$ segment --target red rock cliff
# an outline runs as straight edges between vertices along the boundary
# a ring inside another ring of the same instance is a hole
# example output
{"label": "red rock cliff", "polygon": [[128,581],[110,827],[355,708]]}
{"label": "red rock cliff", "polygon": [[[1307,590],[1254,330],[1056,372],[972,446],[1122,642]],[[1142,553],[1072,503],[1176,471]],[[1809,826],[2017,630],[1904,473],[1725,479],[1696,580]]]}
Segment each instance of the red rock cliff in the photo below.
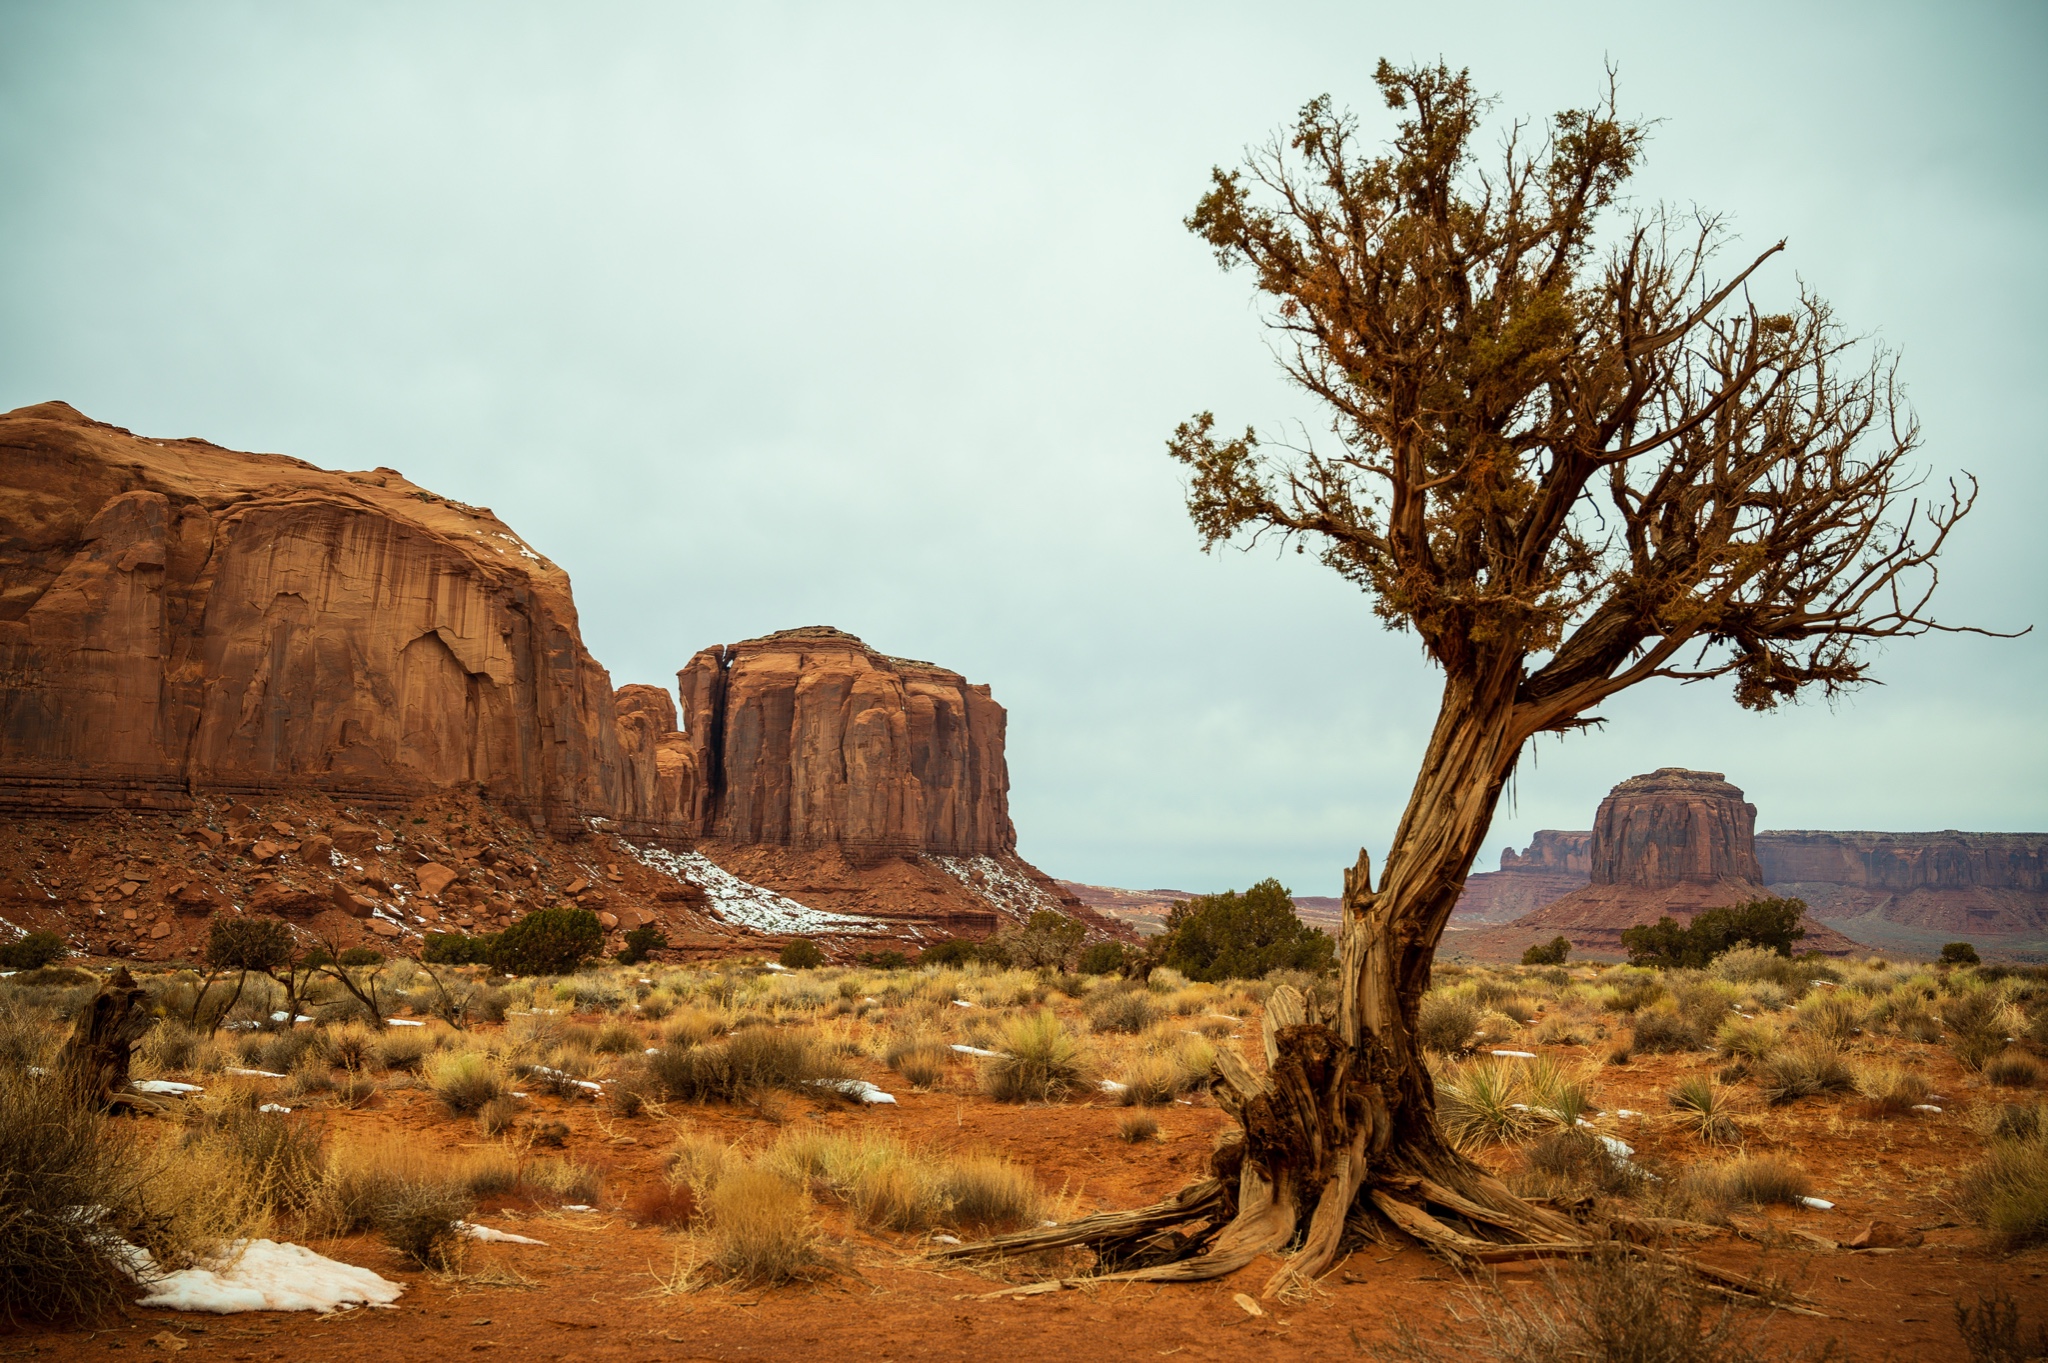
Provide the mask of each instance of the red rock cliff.
{"label": "red rock cliff", "polygon": [[574,828],[589,814],[642,823],[634,791],[659,784],[621,747],[610,680],[581,644],[568,578],[487,511],[440,498],[390,470],[334,473],[290,457],[229,451],[200,440],[147,440],[53,402],[0,415],[0,809],[183,808],[193,791],[311,790],[344,799],[392,802],[456,784],[474,784],[510,810],[556,828]]}
{"label": "red rock cliff", "polygon": [[1004,712],[985,687],[935,665],[881,655],[849,633],[812,626],[699,652],[678,676],[687,734],[702,784],[698,831],[723,843],[812,849],[834,847],[860,854],[1004,855],[1015,851],[1015,832],[1008,816]]}
{"label": "red rock cliff", "polygon": [[1593,885],[1625,885],[1659,888],[1681,884],[1712,884],[1729,880],[1760,886],[1764,878],[1754,851],[1755,808],[1744,801],[1741,790],[1726,781],[1721,773],[1668,768],[1620,782],[1600,804],[1591,838],[1588,869]]}

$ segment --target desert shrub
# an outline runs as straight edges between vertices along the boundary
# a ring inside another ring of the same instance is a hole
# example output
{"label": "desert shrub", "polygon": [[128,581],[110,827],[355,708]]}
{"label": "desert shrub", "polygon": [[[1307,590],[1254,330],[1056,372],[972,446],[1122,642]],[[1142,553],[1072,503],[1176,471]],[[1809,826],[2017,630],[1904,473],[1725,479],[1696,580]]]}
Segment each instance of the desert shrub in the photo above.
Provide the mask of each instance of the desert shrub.
{"label": "desert shrub", "polygon": [[1031,913],[1025,923],[1002,937],[1010,963],[1024,969],[1048,968],[1062,971],[1070,968],[1079,954],[1086,932],[1086,926],[1078,920],[1052,910],[1038,910]]}
{"label": "desert shrub", "polygon": [[947,1161],[938,1169],[938,1184],[948,1220],[958,1227],[985,1232],[1002,1231],[1038,1222],[1044,1199],[1029,1171],[997,1156],[968,1155]]}
{"label": "desert shrub", "polygon": [[423,939],[420,955],[421,960],[430,964],[443,965],[489,964],[498,941],[495,934],[471,936],[460,932],[428,932]]}
{"label": "desert shrub", "polygon": [[1595,1192],[1624,1197],[1639,1191],[1644,1175],[1632,1165],[1622,1161],[1595,1137],[1583,1129],[1567,1128],[1551,1132],[1530,1144],[1524,1151],[1527,1172],[1520,1181],[1532,1191],[1572,1200]]}
{"label": "desert shrub", "polygon": [[1600,994],[1600,1004],[1605,1010],[1628,1015],[1632,1015],[1662,1000],[1667,994],[1665,987],[1653,974],[1626,974],[1610,983]]}
{"label": "desert shrub", "polygon": [[2014,1249],[2048,1242],[2048,1122],[2043,1121],[2043,1109],[2035,1108],[2032,1122],[2012,1122],[2013,1134],[1993,1136],[1983,1160],[1968,1172],[1962,1184],[1965,1204],[1990,1233],[1997,1248]]}
{"label": "desert shrub", "polygon": [[2023,1052],[2016,1049],[2007,1049],[1984,1064],[1982,1074],[1987,1081],[1997,1086],[2026,1088],[2035,1086],[2040,1080],[2041,1072],[2037,1063]]}
{"label": "desert shrub", "polygon": [[1423,998],[1418,1012],[1417,1037],[1424,1048],[1449,1055],[1459,1054],[1471,1048],[1476,1039],[1480,1023],[1480,1010],[1470,999],[1456,994],[1432,991]]}
{"label": "desert shrub", "polygon": [[[120,1233],[133,1206],[131,1169],[137,1154],[127,1133],[76,1100],[68,1086],[0,1069],[0,1316],[15,1327],[28,1321],[96,1320],[118,1309],[130,1282],[108,1249],[107,1230]],[[79,1208],[108,1208],[100,1219],[80,1215]]]}
{"label": "desert shrub", "polygon": [[787,969],[796,970],[806,970],[820,968],[828,962],[821,948],[814,942],[806,938],[795,938],[784,946],[778,956],[778,963]]}
{"label": "desert shrub", "polygon": [[913,1037],[894,1043],[884,1053],[884,1062],[916,1089],[930,1089],[942,1082],[955,1053],[945,1044],[931,1039]]}
{"label": "desert shrub", "polygon": [[372,1050],[376,1062],[386,1070],[412,1071],[418,1069],[433,1046],[423,1027],[391,1028],[375,1040]]}
{"label": "desert shrub", "polygon": [[1708,1202],[1722,1206],[1796,1205],[1811,1189],[1811,1178],[1798,1165],[1777,1156],[1741,1156],[1718,1166],[1694,1167],[1685,1175],[1693,1192]]}
{"label": "desert shrub", "polygon": [[1278,968],[1322,972],[1335,965],[1335,942],[1320,930],[1307,926],[1295,913],[1290,891],[1270,878],[1255,885],[1241,895],[1234,891],[1193,897],[1175,905],[1156,947],[1164,963],[1193,980],[1257,979]]}
{"label": "desert shrub", "polygon": [[1669,1053],[1697,1049],[1702,1045],[1698,1030],[1675,1010],[1653,1008],[1635,1013],[1631,1036],[1632,1049],[1647,1054]]}
{"label": "desert shrub", "polygon": [[1727,1054],[1752,1062],[1760,1060],[1777,1048],[1782,1042],[1782,1035],[1778,1028],[1767,1022],[1743,1018],[1731,1018],[1721,1025],[1715,1037],[1715,1045]]}
{"label": "desert shrub", "polygon": [[1054,1101],[1084,1084],[1088,1063],[1083,1045],[1049,1008],[1009,1019],[1002,1030],[998,1047],[1004,1055],[984,1062],[980,1074],[982,1090],[990,1097],[1003,1102]]}
{"label": "desert shrub", "polygon": [[1135,1034],[1142,1032],[1158,1018],[1158,1009],[1147,993],[1134,989],[1099,990],[1088,998],[1085,1009],[1091,1028],[1096,1031]]}
{"label": "desert shrub", "polygon": [[377,1035],[361,1024],[352,1023],[339,1026],[320,1029],[315,1035],[321,1050],[331,1064],[351,1069],[361,1069],[375,1059]]}
{"label": "desert shrub", "polygon": [[633,1026],[621,1021],[611,1021],[600,1027],[591,1048],[598,1054],[628,1054],[644,1050],[644,1038]]}
{"label": "desert shrub", "polygon": [[1729,1144],[1739,1139],[1740,1132],[1734,1120],[1731,1102],[1725,1090],[1703,1077],[1693,1076],[1680,1081],[1669,1097],[1670,1105],[1682,1115],[1686,1128],[1700,1140],[1714,1144]]}
{"label": "desert shrub", "polygon": [[1544,1019],[1533,1035],[1533,1040],[1540,1045],[1565,1046],[1580,1046],[1587,1043],[1588,1032],[1582,1021],[1566,1015],[1552,1014]]}
{"label": "desert shrub", "polygon": [[1929,1103],[1932,1088],[1922,1074],[1890,1065],[1872,1065],[1858,1068],[1855,1073],[1857,1091],[1867,1100],[1866,1111],[1873,1116],[1898,1116],[1911,1111],[1916,1105]]}
{"label": "desert shrub", "polygon": [[1455,1068],[1438,1082],[1438,1124],[1453,1145],[1466,1150],[1517,1140],[1531,1129],[1535,1121],[1525,1101],[1524,1075],[1514,1061],[1483,1056]]}
{"label": "desert shrub", "polygon": [[1565,964],[1573,945],[1568,938],[1558,935],[1546,943],[1531,945],[1522,955],[1521,964],[1525,966],[1552,966]]}
{"label": "desert shrub", "polygon": [[488,1138],[497,1137],[511,1127],[517,1116],[518,1102],[506,1094],[491,1099],[480,1106],[476,1112],[476,1123],[479,1133]]}
{"label": "desert shrub", "polygon": [[434,1181],[398,1181],[386,1188],[371,1211],[371,1224],[382,1239],[410,1261],[424,1268],[449,1269],[463,1244],[455,1225],[474,1211],[474,1198],[458,1184]]}
{"label": "desert shrub", "polygon": [[352,968],[374,966],[385,960],[384,954],[369,946],[357,946],[344,949],[335,959],[339,965]]}
{"label": "desert shrub", "polygon": [[1780,1105],[1804,1097],[1851,1092],[1855,1090],[1855,1076],[1837,1048],[1831,1043],[1814,1041],[1781,1049],[1761,1059],[1754,1068],[1759,1092],[1773,1105]]}
{"label": "desert shrub", "polygon": [[1855,995],[1845,990],[1836,989],[1824,991],[1803,1000],[1795,1010],[1795,1018],[1801,1029],[1811,1034],[1837,1043],[1844,1042],[1861,1029],[1865,1014],[1864,1008]]}
{"label": "desert shrub", "polygon": [[1129,1143],[1136,1143],[1156,1139],[1159,1133],[1159,1123],[1153,1115],[1141,1109],[1134,1109],[1120,1115],[1117,1124],[1117,1131],[1119,1138]]}
{"label": "desert shrub", "polygon": [[1943,965],[1976,965],[1980,963],[1980,958],[1973,945],[1966,941],[1958,941],[1944,944],[1940,951],[1939,960]]}
{"label": "desert shrub", "polygon": [[1966,1351],[1968,1363],[2027,1363],[2048,1357],[2048,1323],[2037,1323],[2035,1338],[2031,1343],[2025,1340],[2021,1328],[2018,1305],[2002,1286],[1994,1285],[1990,1292],[1981,1295],[1973,1308],[1959,1299],[1953,1303],[1955,1322]]}
{"label": "desert shrub", "polygon": [[918,956],[916,964],[922,968],[934,967],[955,969],[975,963],[984,963],[1004,967],[1010,965],[1007,952],[1000,942],[956,938],[935,943],[925,948]]}
{"label": "desert shrub", "polygon": [[1654,924],[1624,928],[1621,940],[1632,964],[1666,968],[1703,967],[1732,948],[1745,945],[1768,949],[1789,958],[1793,943],[1806,934],[1799,922],[1807,910],[1804,902],[1795,898],[1770,898],[1723,908],[1708,909],[1697,914],[1683,927],[1667,915]]}
{"label": "desert shrub", "polygon": [[496,970],[519,975],[566,975],[597,955],[602,948],[604,931],[593,911],[565,906],[528,911],[500,933],[491,947],[490,963]]}
{"label": "desert shrub", "polygon": [[42,969],[68,953],[63,939],[57,934],[47,930],[37,930],[24,933],[14,940],[0,945],[0,966],[11,970],[26,971]]}
{"label": "desert shrub", "polygon": [[765,1090],[801,1088],[821,1079],[832,1080],[847,1077],[843,1066],[803,1033],[751,1026],[716,1042],[692,1046],[671,1044],[646,1057],[649,1082],[667,1099],[694,1102],[717,1101],[733,1102]]}
{"label": "desert shrub", "polygon": [[672,1228],[688,1226],[696,1219],[699,1207],[696,1191],[687,1184],[675,1184],[664,1181],[643,1185],[626,1198],[623,1209],[629,1220],[636,1224]]}
{"label": "desert shrub", "polygon": [[1118,1073],[1117,1080],[1122,1086],[1115,1094],[1122,1105],[1156,1106],[1170,1102],[1182,1089],[1183,1071],[1171,1054],[1152,1053],[1137,1056]]}
{"label": "desert shrub", "polygon": [[1080,973],[1086,975],[1106,975],[1120,973],[1125,967],[1127,959],[1127,950],[1122,944],[1112,941],[1101,941],[1088,946],[1081,954],[1077,968]]}
{"label": "desert shrub", "polygon": [[622,948],[616,955],[617,962],[626,965],[637,965],[649,959],[653,952],[667,948],[669,943],[664,931],[657,924],[645,924],[627,931],[623,937]]}
{"label": "desert shrub", "polygon": [[599,1200],[603,1187],[603,1174],[595,1167],[565,1158],[545,1157],[531,1160],[519,1169],[519,1184],[535,1195],[564,1204],[593,1205]]}
{"label": "desert shrub", "polygon": [[426,1059],[423,1069],[428,1085],[450,1112],[456,1115],[468,1115],[479,1111],[506,1093],[505,1073],[493,1059],[473,1051],[438,1052]]}
{"label": "desert shrub", "polygon": [[792,1280],[818,1261],[819,1235],[808,1193],[765,1168],[748,1165],[733,1170],[711,1186],[703,1202],[707,1260],[732,1280],[763,1285]]}

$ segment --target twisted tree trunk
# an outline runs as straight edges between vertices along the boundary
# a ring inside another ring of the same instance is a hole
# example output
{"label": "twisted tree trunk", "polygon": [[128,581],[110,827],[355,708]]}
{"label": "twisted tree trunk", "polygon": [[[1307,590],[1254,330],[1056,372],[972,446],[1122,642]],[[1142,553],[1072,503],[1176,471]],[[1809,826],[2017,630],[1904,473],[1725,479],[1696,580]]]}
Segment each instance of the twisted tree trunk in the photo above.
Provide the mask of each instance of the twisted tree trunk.
{"label": "twisted tree trunk", "polygon": [[108,1110],[131,1109],[141,1106],[129,1088],[129,1070],[135,1045],[156,1021],[149,1011],[148,997],[124,966],[102,985],[75,1020],[73,1032],[59,1056],[59,1068],[86,1103]]}

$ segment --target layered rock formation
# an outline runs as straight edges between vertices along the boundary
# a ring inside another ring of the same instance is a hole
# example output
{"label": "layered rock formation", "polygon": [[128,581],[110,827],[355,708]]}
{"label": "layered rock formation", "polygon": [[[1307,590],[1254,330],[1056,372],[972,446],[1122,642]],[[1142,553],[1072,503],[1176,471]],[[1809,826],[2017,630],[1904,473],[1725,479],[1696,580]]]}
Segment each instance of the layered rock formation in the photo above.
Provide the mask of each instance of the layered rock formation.
{"label": "layered rock formation", "polygon": [[1988,834],[1951,831],[1924,833],[1781,831],[1758,834],[1758,857],[1773,892],[1801,897],[1820,916],[1858,940],[1895,950],[1929,950],[1948,940],[1967,939],[2023,954],[2048,953],[2048,834]]}
{"label": "layered rock formation", "polygon": [[1453,916],[1460,921],[1503,923],[1536,910],[1585,886],[1590,878],[1592,833],[1538,830],[1526,852],[1502,849],[1499,870],[1469,875]]}
{"label": "layered rock formation", "polygon": [[51,402],[0,416],[0,776],[0,809],[184,808],[195,790],[249,795],[295,789],[386,805],[438,788],[474,783],[507,808],[559,830],[592,816],[629,817],[626,791],[641,783],[620,747],[610,680],[582,646],[567,577],[489,512],[436,496],[389,469],[337,474],[285,456],[237,453],[197,440],[151,441]]}
{"label": "layered rock formation", "polygon": [[1008,776],[1004,757],[1005,713],[986,687],[936,665],[882,655],[851,635],[825,626],[789,630],[698,653],[678,676],[688,738],[705,781],[698,835],[733,844],[841,849],[854,857],[913,854],[968,856],[1014,853],[1016,836],[1007,811]]}
{"label": "layered rock formation", "polygon": [[[1601,803],[1585,850],[1589,883],[1508,924],[1510,934],[1536,939],[1562,933],[1581,950],[1611,951],[1619,949],[1621,930],[1669,915],[1684,923],[1701,910],[1771,897],[1755,852],[1755,809],[1721,773],[1666,768],[1619,783]],[[1846,953],[1856,944],[1810,917],[1802,948]],[[1566,837],[1561,836],[1552,842],[1569,865]]]}

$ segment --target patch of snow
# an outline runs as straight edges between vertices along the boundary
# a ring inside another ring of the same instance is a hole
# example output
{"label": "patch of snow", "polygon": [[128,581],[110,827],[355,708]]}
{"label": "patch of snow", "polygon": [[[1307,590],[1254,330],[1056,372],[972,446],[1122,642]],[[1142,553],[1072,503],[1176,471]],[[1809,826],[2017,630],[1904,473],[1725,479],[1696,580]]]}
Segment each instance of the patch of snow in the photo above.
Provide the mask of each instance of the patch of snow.
{"label": "patch of snow", "polygon": [[475,1223],[456,1221],[453,1226],[459,1236],[486,1242],[544,1246],[546,1242],[536,1239],[502,1231]]}
{"label": "patch of snow", "polygon": [[896,1104],[896,1098],[868,1081],[857,1079],[836,1080],[818,1079],[809,1081],[816,1086],[827,1087],[864,1103],[873,1104]]}
{"label": "patch of snow", "polygon": [[934,1243],[950,1245],[959,1245],[963,1243],[960,1238],[949,1234],[935,1234],[931,1238]]}
{"label": "patch of snow", "polygon": [[561,1210],[573,1212],[589,1212],[595,1210],[593,1206],[586,1204],[564,1204],[561,1208]]}
{"label": "patch of snow", "polygon": [[181,1095],[205,1091],[201,1086],[173,1081],[152,1079],[134,1080],[129,1086],[137,1092],[149,1094]]}
{"label": "patch of snow", "polygon": [[358,1305],[389,1306],[406,1290],[403,1284],[389,1282],[367,1269],[336,1262],[299,1245],[260,1239],[232,1245],[212,1269],[197,1267],[159,1275],[147,1252],[131,1247],[135,1276],[149,1288],[140,1306],[222,1314],[262,1310],[331,1312],[342,1307]]}
{"label": "patch of snow", "polygon": [[876,935],[889,933],[889,926],[871,918],[813,909],[778,893],[736,877],[699,853],[676,853],[660,847],[642,847],[620,838],[619,845],[644,865],[681,882],[692,883],[704,891],[717,917],[733,925],[771,935]]}
{"label": "patch of snow", "polygon": [[1129,1085],[1110,1079],[1103,1079],[1098,1082],[1098,1088],[1105,1093],[1118,1094],[1127,1091]]}
{"label": "patch of snow", "polygon": [[281,1073],[265,1071],[256,1069],[233,1067],[227,1067],[225,1072],[232,1075],[250,1077],[283,1078],[287,1076]]}
{"label": "patch of snow", "polygon": [[957,857],[926,854],[923,859],[938,866],[999,912],[1019,923],[1024,922],[1032,912],[1041,910],[1062,911],[1058,900],[1030,879],[1006,867],[993,856]]}
{"label": "patch of snow", "polygon": [[957,1052],[984,1058],[1008,1058],[1005,1053],[980,1048],[970,1045],[959,1043],[953,1043],[950,1048]]}
{"label": "patch of snow", "polygon": [[1806,1196],[1800,1198],[1801,1205],[1814,1210],[1825,1211],[1832,1211],[1836,1204],[1818,1197]]}
{"label": "patch of snow", "polygon": [[967,1008],[971,1008],[975,1006],[971,1001],[959,999],[952,1000],[952,1006]]}
{"label": "patch of snow", "polygon": [[394,1018],[387,1018],[387,1026],[400,1026],[423,1027],[426,1023],[421,1020]]}
{"label": "patch of snow", "polygon": [[1939,1114],[1944,1110],[1939,1106],[1931,1104],[1916,1104],[1912,1106],[1912,1110]]}
{"label": "patch of snow", "polygon": [[1536,1058],[1535,1054],[1524,1051],[1495,1049],[1490,1052],[1491,1056],[1505,1058],[1521,1058],[1532,1059]]}
{"label": "patch of snow", "polygon": [[763,967],[769,971],[781,973],[786,973],[789,969],[778,962],[766,962]]}
{"label": "patch of snow", "polygon": [[265,1113],[288,1114],[292,1111],[291,1107],[273,1103],[266,1103],[259,1106],[258,1110]]}
{"label": "patch of snow", "polygon": [[1623,1109],[1617,1109],[1616,1114],[1617,1118],[1627,1119],[1640,1117],[1642,1114],[1633,1110]]}

